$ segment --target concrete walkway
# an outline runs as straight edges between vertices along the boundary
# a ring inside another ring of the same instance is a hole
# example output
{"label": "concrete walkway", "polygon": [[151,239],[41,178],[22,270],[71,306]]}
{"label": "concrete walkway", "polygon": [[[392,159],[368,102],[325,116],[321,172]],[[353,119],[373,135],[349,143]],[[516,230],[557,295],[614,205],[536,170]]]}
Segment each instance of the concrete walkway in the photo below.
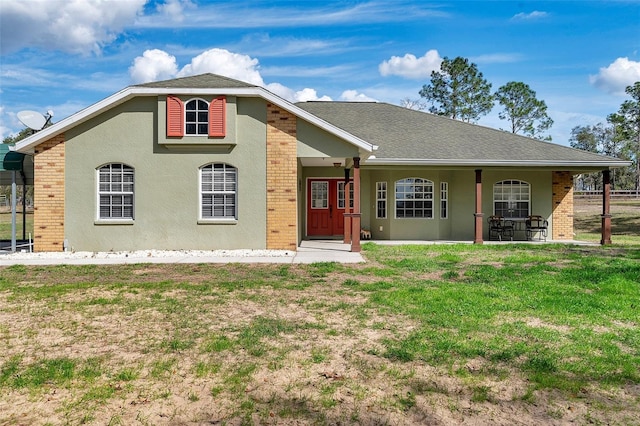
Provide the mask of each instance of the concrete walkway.
{"label": "concrete walkway", "polygon": [[62,264],[75,265],[100,264],[169,263],[274,263],[283,264],[306,264],[320,262],[358,263],[365,261],[361,254],[350,252],[350,245],[334,240],[319,240],[315,241],[303,241],[297,251],[241,250],[214,251],[210,252],[202,251],[150,251],[134,252],[100,253],[85,252],[81,253],[0,253],[0,266],[21,265],[58,265]]}
{"label": "concrete walkway", "polygon": [[355,253],[350,251],[350,244],[345,244],[340,240],[306,240],[301,242],[300,246],[294,257],[293,263],[337,262],[342,263],[361,263],[365,261],[360,253]]}

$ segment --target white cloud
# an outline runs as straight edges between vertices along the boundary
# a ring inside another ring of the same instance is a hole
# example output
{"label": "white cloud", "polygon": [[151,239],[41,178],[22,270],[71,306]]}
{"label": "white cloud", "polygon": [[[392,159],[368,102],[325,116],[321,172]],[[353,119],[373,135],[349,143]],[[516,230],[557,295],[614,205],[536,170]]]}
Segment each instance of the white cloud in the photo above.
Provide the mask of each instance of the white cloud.
{"label": "white cloud", "polygon": [[73,76],[56,74],[52,71],[18,65],[8,64],[3,63],[0,69],[0,77],[2,80],[2,86],[7,87],[15,87],[36,86],[40,87],[45,86],[50,86],[54,83],[62,78],[67,79]]}
{"label": "white cloud", "polygon": [[0,106],[0,140],[4,140],[4,139],[12,134],[12,132],[10,128],[6,126],[5,125],[5,107],[1,105]]}
{"label": "white cloud", "polygon": [[522,12],[517,14],[512,17],[512,20],[527,21],[540,19],[548,16],[550,15],[546,12],[542,11],[532,11],[534,12],[526,13]]}
{"label": "white cloud", "polygon": [[30,47],[52,49],[77,54],[101,53],[101,47],[111,42],[122,32],[125,27],[134,23],[136,18],[142,11],[146,0],[133,0],[108,2],[99,0],[73,0],[61,1],[39,0],[3,0],[0,18],[0,37],[2,41],[0,50],[4,54]]}
{"label": "white cloud", "polygon": [[144,83],[173,78],[177,73],[177,67],[176,58],[164,51],[157,49],[147,50],[142,55],[135,58],[133,64],[129,69],[132,82],[137,83]]}
{"label": "white cloud", "polygon": [[338,65],[334,66],[323,67],[319,66],[309,66],[305,67],[299,66],[285,66],[281,67],[273,66],[261,68],[261,74],[265,76],[295,76],[299,78],[334,78],[337,76],[344,75],[355,72],[354,66],[349,65]]}
{"label": "white cloud", "polygon": [[430,76],[432,71],[439,71],[442,60],[437,50],[433,49],[425,53],[425,55],[419,58],[412,54],[407,53],[404,57],[393,56],[387,61],[383,61],[379,66],[379,71],[382,76],[396,75],[407,78],[414,79],[426,78]]}
{"label": "white cloud", "polygon": [[470,61],[477,64],[484,64],[507,63],[511,63],[519,61],[523,56],[519,54],[499,53],[492,54],[486,54],[468,58]]}
{"label": "white cloud", "polygon": [[295,91],[279,83],[269,83],[266,87],[269,91],[290,102],[294,102],[295,95]]}
{"label": "white cloud", "polygon": [[[31,110],[39,112],[44,115],[50,109],[54,114],[52,121],[55,123],[59,122],[68,117],[89,106],[87,102],[73,100],[69,100],[61,104],[56,104],[26,103],[14,104],[8,107],[5,105],[0,106],[0,140],[6,137],[15,135],[25,128],[17,117],[17,112],[24,110]],[[38,102],[38,99],[32,99],[29,101]]]}
{"label": "white cloud", "polygon": [[341,94],[340,99],[344,101],[359,102],[377,102],[377,100],[367,96],[366,94],[359,93],[355,90],[346,90]]}
{"label": "white cloud", "polygon": [[255,33],[243,37],[241,41],[236,44],[236,50],[244,51],[249,53],[253,52],[261,57],[276,57],[291,56],[289,57],[304,56],[333,55],[357,48],[351,47],[348,39],[321,39],[290,37],[273,37],[266,33]]}
{"label": "white cloud", "polygon": [[327,96],[318,97],[316,89],[306,88],[300,91],[295,91],[279,83],[271,83],[266,85],[266,89],[286,100],[293,103],[297,102],[318,101],[331,101],[332,99]]}
{"label": "white cloud", "polygon": [[178,67],[175,57],[162,50],[156,49],[145,51],[142,56],[136,57],[129,71],[132,82],[139,83],[155,81],[177,77],[183,77],[208,73],[212,73],[243,81],[252,84],[263,87],[290,102],[300,102],[316,100],[323,101],[331,101],[331,97],[318,95],[315,89],[308,88],[298,91],[289,88],[279,83],[265,84],[260,72],[258,59],[245,55],[231,52],[224,49],[215,48],[206,51],[192,58],[191,62],[178,71]]}
{"label": "white cloud", "polygon": [[191,63],[184,66],[176,76],[182,77],[207,73],[212,73],[243,81],[252,84],[263,86],[264,83],[259,71],[259,60],[249,56],[231,52],[224,49],[215,48],[204,52],[192,59]]}
{"label": "white cloud", "polygon": [[308,88],[304,88],[304,89],[295,93],[295,102],[318,101],[331,101],[332,99],[326,95],[321,97],[318,96],[315,89]]}
{"label": "white cloud", "polygon": [[190,0],[166,0],[166,2],[157,6],[157,11],[162,15],[169,18],[169,20],[175,23],[179,23],[184,21],[185,17],[185,9],[192,9],[196,7]]}
{"label": "white cloud", "polygon": [[[265,28],[319,26],[360,23],[360,24],[411,21],[447,17],[451,15],[436,6],[416,4],[412,2],[401,2],[367,1],[350,4],[352,2],[308,2],[302,14],[297,2],[284,2],[290,4],[274,5],[267,2],[208,2],[200,1],[197,8],[193,10],[183,10],[185,17],[179,23],[181,28]],[[140,28],[175,28],[176,22],[158,9],[158,13],[140,17],[135,24]],[[400,5],[405,13],[396,13]],[[239,7],[242,8],[239,16]],[[252,7],[244,7],[248,4]]]}
{"label": "white cloud", "polygon": [[626,87],[633,84],[637,81],[640,81],[640,62],[632,61],[625,57],[618,58],[606,68],[600,68],[598,75],[590,75],[589,79],[591,84],[610,93],[622,95]]}

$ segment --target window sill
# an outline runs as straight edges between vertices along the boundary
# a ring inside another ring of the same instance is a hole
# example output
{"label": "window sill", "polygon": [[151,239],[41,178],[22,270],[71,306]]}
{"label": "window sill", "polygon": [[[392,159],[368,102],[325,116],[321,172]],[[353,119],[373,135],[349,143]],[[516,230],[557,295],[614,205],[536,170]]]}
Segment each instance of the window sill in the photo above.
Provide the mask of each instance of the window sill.
{"label": "window sill", "polygon": [[238,221],[237,219],[199,219],[197,222],[198,225],[235,225],[239,222]]}
{"label": "window sill", "polygon": [[132,225],[134,224],[134,220],[132,219],[99,219],[94,221],[94,225]]}
{"label": "window sill", "polygon": [[396,220],[433,220],[436,218],[432,217],[395,217]]}
{"label": "window sill", "polygon": [[[202,152],[204,151],[214,153],[220,153],[224,154],[229,153],[236,147],[236,142],[226,142],[210,140],[203,141],[199,138],[194,138],[196,142],[191,142],[190,140],[182,141],[175,141],[159,142],[158,145],[168,150],[190,152]],[[189,139],[188,137],[183,139]]]}
{"label": "window sill", "polygon": [[157,142],[161,145],[178,145],[201,144],[207,144],[230,145],[237,145],[236,141],[222,137],[213,137],[198,135],[186,135],[179,137],[169,137],[165,140],[160,140]]}

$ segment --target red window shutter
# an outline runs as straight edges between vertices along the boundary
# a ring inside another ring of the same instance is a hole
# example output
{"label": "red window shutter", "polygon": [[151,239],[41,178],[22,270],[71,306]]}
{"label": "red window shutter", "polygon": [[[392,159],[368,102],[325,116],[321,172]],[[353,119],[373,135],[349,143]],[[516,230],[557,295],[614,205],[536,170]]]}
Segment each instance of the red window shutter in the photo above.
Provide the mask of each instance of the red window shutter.
{"label": "red window shutter", "polygon": [[167,124],[167,137],[180,137],[184,136],[184,113],[183,102],[179,98],[172,96],[167,96],[167,112],[166,116]]}
{"label": "red window shutter", "polygon": [[216,137],[224,137],[226,134],[226,97],[222,96],[212,100],[209,106],[209,136]]}

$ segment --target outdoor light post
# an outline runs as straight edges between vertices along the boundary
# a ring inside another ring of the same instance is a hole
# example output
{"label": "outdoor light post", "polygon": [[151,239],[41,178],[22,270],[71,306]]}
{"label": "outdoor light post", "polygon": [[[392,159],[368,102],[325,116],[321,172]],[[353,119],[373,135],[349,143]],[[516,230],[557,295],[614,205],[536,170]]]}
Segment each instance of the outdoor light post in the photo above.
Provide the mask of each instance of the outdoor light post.
{"label": "outdoor light post", "polygon": [[17,243],[16,240],[16,215],[17,211],[16,206],[17,202],[16,191],[17,193],[16,180],[16,171],[12,169],[11,173],[12,177],[11,192],[11,215],[12,219],[11,236],[11,252],[16,252]]}

